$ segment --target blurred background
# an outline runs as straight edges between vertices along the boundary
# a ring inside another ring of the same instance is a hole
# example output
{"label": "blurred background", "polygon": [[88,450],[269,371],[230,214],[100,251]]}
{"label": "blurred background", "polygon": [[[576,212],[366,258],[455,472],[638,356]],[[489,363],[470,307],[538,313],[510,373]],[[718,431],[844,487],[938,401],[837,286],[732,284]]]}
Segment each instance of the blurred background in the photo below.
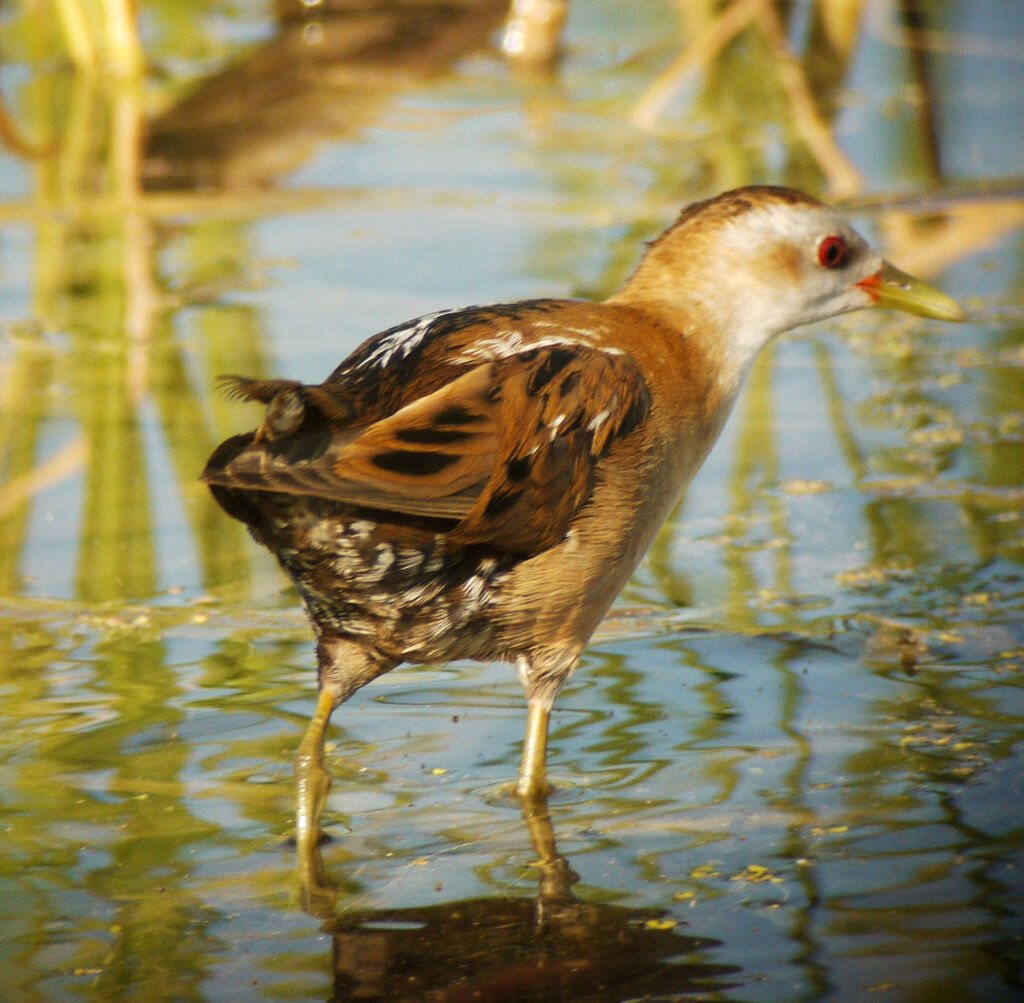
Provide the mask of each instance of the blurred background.
{"label": "blurred background", "polygon": [[[1009,1001],[1024,991],[1024,6],[1009,0],[574,0],[454,0],[233,2],[23,0],[0,9],[0,952],[5,999],[206,999],[866,1000]],[[315,656],[297,598],[270,558],[215,506],[196,477],[217,441],[256,424],[258,413],[215,392],[219,373],[320,380],[367,335],[432,309],[537,296],[607,297],[629,273],[642,247],[688,202],[746,183],[784,183],[841,204],[891,260],[961,299],[972,321],[955,327],[897,315],[857,314],[786,337],[761,358],[721,442],[600,633],[552,718],[552,831],[527,828],[510,793],[526,714],[511,667],[465,663],[393,671],[334,715],[324,868],[335,895],[311,914],[297,900],[291,833],[293,754],[313,705]],[[554,877],[535,862],[552,838],[574,873]]]}

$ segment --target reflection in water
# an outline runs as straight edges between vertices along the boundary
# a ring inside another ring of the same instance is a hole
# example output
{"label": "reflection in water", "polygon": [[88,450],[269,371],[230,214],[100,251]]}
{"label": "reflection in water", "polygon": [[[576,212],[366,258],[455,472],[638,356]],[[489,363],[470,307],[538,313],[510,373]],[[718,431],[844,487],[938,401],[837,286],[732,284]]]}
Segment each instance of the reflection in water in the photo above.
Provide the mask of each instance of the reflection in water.
{"label": "reflection in water", "polygon": [[532,1001],[539,1003],[580,1003],[666,996],[678,997],[724,991],[735,984],[739,969],[693,957],[721,946],[716,940],[685,935],[664,910],[639,909],[603,903],[578,901],[570,889],[576,878],[556,849],[547,805],[538,803],[523,812],[538,859],[539,889],[535,899],[494,895],[431,906],[344,911],[324,924],[332,939],[334,999],[400,1000],[405,999]]}
{"label": "reflection in water", "polygon": [[148,125],[142,179],[147,190],[214,188],[238,190],[266,185],[299,166],[324,141],[350,139],[377,117],[388,98],[437,73],[486,41],[508,9],[505,0],[460,0],[456,2],[417,2],[358,3],[336,0],[307,5],[280,0],[276,5],[276,36],[222,72],[201,82],[189,95]]}
{"label": "reflection in water", "polygon": [[827,108],[834,112],[839,73],[852,54],[852,42],[856,37],[856,20],[836,32],[828,12],[836,5],[825,3],[813,8],[814,31],[808,35],[809,48],[820,56],[805,66],[790,50],[786,26],[773,4],[762,0],[735,0],[718,11],[711,6],[694,5],[689,12],[691,19],[703,19],[700,29],[667,70],[652,85],[634,109],[633,118],[642,129],[656,130],[666,106],[697,72],[710,73],[720,87],[733,89],[735,77],[742,77],[744,72],[733,66],[725,73],[719,63],[727,64],[722,54],[741,34],[755,30],[767,48],[768,58],[761,60],[768,75],[759,82],[762,89],[767,79],[775,83],[788,107],[791,126],[818,169],[824,175],[830,195],[837,199],[855,194],[862,186],[861,174],[839,146],[822,110]]}
{"label": "reflection in water", "polygon": [[686,956],[718,947],[717,941],[692,937],[659,926],[660,913],[609,905],[586,905],[571,900],[560,902],[491,896],[437,906],[350,913],[324,927],[333,940],[335,999],[399,1000],[420,999],[511,1001],[525,1000],[549,1003],[618,1000],[665,995],[674,998],[725,990],[735,983],[720,980],[738,970],[721,964],[687,962]]}

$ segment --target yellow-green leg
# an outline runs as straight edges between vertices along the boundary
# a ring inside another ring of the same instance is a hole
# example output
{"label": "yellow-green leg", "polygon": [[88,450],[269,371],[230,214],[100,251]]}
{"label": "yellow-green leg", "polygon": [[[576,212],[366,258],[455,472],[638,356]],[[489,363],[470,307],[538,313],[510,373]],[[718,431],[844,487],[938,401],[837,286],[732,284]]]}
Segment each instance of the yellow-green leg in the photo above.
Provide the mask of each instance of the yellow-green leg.
{"label": "yellow-green leg", "polygon": [[542,801],[546,799],[551,790],[547,777],[546,763],[550,714],[550,702],[535,697],[529,701],[527,726],[520,773],[517,785],[517,795],[527,801]]}
{"label": "yellow-green leg", "polygon": [[318,914],[333,903],[334,888],[326,881],[319,849],[321,834],[319,821],[331,784],[331,778],[323,763],[323,748],[326,731],[334,706],[334,698],[326,688],[319,691],[315,711],[300,744],[295,761],[296,795],[296,828],[297,862],[304,907]]}
{"label": "yellow-green leg", "polygon": [[314,713],[300,744],[295,761],[296,791],[296,837],[299,875],[305,907],[315,915],[324,915],[333,907],[335,888],[326,880],[319,848],[321,840],[320,820],[332,780],[323,763],[324,740],[332,711],[358,689],[394,666],[394,662],[379,662],[354,641],[328,634],[320,634],[317,643],[318,675],[319,689]]}

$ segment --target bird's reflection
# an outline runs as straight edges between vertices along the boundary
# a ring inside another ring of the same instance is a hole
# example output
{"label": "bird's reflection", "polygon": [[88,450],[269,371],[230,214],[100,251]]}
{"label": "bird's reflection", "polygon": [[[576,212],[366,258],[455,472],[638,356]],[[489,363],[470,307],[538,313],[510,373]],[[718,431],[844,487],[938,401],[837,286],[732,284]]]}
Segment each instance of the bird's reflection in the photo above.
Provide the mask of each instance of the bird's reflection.
{"label": "bird's reflection", "polygon": [[272,37],[217,73],[201,81],[190,94],[148,123],[141,180],[146,191],[243,190],[267,187],[303,164],[323,141],[350,139],[374,120],[387,100],[451,66],[458,59],[484,45],[507,13],[507,0],[409,0],[324,0],[299,4],[278,0],[274,5],[276,30]]}
{"label": "bird's reflection", "polygon": [[[540,799],[523,803],[523,816],[539,865],[539,883],[536,897],[489,896],[418,907],[341,911],[327,919],[322,929],[332,937],[334,1000],[543,1001],[607,1001],[646,997],[675,998],[724,990],[737,984],[737,967],[708,962],[703,955],[721,942],[688,935],[661,910],[580,901],[571,889],[578,878],[558,852],[547,803]],[[329,884],[316,846],[299,870],[317,877],[319,894],[313,901],[325,906]]]}

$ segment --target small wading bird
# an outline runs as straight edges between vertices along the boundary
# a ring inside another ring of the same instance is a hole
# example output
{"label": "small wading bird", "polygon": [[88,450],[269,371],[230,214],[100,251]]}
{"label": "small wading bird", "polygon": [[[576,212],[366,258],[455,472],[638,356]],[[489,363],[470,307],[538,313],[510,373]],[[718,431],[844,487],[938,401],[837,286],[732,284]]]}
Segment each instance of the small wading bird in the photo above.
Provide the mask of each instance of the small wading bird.
{"label": "small wading bird", "polygon": [[953,322],[966,317],[956,302],[885,262],[834,210],[796,191],[751,186],[690,206],[648,249],[624,287],[603,303],[548,299],[436,312],[369,338],[321,384],[226,377],[231,394],[267,405],[260,428],[227,440],[214,452],[203,475],[220,505],[272,552],[300,591],[316,634],[319,689],[316,711],[297,752],[299,852],[316,844],[329,779],[322,763],[323,739],[332,711],[358,689],[403,662],[423,663],[462,658],[507,660],[516,664],[528,698],[527,730],[517,791],[525,802],[542,803],[547,792],[546,751],[549,716],[556,695],[574,671],[588,640],[718,437],[748,368],[761,348],[782,331],[847,312],[877,305]]}

